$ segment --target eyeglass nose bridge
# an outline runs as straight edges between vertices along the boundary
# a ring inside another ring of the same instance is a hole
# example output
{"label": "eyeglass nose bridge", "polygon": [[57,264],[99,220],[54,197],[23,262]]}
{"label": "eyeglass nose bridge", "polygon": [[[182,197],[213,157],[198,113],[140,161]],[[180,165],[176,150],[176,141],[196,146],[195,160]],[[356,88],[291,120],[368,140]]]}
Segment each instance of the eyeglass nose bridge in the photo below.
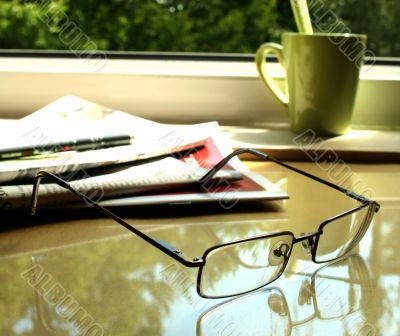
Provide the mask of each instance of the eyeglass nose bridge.
{"label": "eyeglass nose bridge", "polygon": [[320,235],[321,234],[319,231],[315,231],[317,232],[305,233],[302,232],[298,238],[295,238],[294,243],[295,244],[301,242],[303,248],[306,252],[308,254],[312,254],[316,241],[316,237]]}

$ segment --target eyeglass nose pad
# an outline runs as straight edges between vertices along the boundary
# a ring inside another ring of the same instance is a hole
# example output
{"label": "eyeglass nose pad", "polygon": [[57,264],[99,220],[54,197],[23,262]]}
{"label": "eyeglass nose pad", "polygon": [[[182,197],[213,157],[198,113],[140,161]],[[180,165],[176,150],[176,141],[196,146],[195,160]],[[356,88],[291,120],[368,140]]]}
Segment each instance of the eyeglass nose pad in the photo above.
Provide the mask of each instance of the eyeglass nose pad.
{"label": "eyeglass nose pad", "polygon": [[287,252],[289,251],[289,247],[287,243],[283,241],[280,241],[275,244],[274,245],[271,249],[268,256],[268,264],[271,266],[278,266],[282,264],[285,260]]}
{"label": "eyeglass nose pad", "polygon": [[[310,238],[305,240],[304,240],[301,242],[302,246],[307,254],[311,254],[312,246],[313,243],[312,238]],[[301,233],[301,236],[305,235],[305,233]]]}
{"label": "eyeglass nose pad", "polygon": [[313,291],[312,291],[310,282],[308,280],[304,280],[302,283],[299,293],[298,298],[298,303],[301,307],[302,306],[306,304],[309,305],[311,304],[311,300],[313,295]]}
{"label": "eyeglass nose pad", "polygon": [[272,311],[279,315],[280,316],[287,316],[288,314],[285,303],[284,298],[280,295],[276,293],[272,293],[268,298],[268,305]]}

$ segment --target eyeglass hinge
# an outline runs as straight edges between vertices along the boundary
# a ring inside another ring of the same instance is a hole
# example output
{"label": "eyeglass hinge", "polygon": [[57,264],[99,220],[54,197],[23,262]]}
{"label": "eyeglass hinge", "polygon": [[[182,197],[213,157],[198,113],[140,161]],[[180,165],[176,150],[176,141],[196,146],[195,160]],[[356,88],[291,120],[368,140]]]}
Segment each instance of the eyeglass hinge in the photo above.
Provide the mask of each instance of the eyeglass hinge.
{"label": "eyeglass hinge", "polygon": [[346,190],[346,195],[363,203],[368,203],[369,201],[368,199],[361,195],[355,193],[349,190]]}
{"label": "eyeglass hinge", "polygon": [[180,250],[170,245],[164,241],[162,240],[156,240],[157,242],[165,248],[166,248],[170,251],[174,253],[180,255],[184,253]]}

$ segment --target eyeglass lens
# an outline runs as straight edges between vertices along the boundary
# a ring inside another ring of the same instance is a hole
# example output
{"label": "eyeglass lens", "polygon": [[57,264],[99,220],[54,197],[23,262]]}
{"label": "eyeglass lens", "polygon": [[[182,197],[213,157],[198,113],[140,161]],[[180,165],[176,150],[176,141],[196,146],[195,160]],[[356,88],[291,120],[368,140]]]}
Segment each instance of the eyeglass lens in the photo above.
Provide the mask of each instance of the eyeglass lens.
{"label": "eyeglass lens", "polygon": [[200,292],[207,297],[225,297],[244,293],[261,287],[269,283],[279,277],[285,267],[292,248],[293,238],[291,235],[283,234],[277,236],[254,239],[216,248],[207,255],[205,264],[200,271]]}
{"label": "eyeglass lens", "polygon": [[327,262],[341,257],[351,250],[363,237],[372,219],[374,210],[373,205],[360,208],[356,211],[332,221],[323,227],[323,233],[319,236],[315,256],[315,262],[320,263]]}

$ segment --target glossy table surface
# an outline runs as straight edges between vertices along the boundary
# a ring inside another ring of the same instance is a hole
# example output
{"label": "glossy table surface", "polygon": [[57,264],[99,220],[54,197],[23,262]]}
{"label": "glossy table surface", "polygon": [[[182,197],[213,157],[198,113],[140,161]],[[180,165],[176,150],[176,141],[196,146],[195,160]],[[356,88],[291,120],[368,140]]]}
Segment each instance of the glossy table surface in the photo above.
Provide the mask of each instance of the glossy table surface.
{"label": "glossy table surface", "polygon": [[[229,299],[204,299],[196,293],[197,269],[184,267],[118,224],[96,214],[93,210],[50,213],[42,211],[35,217],[14,214],[2,215],[0,238],[0,335],[220,335],[400,335],[400,164],[317,165],[312,163],[295,163],[296,166],[359,192],[365,192],[380,203],[381,207],[361,242],[346,258],[334,263],[314,264],[301,244],[296,244],[284,274],[272,284],[253,293]],[[321,222],[355,206],[355,202],[304,177],[270,163],[248,162],[249,168],[262,174],[289,193],[290,200],[258,203],[241,203],[226,211],[217,204],[205,206],[179,206],[115,209],[127,221],[153,237],[163,240],[180,249],[188,259],[202,255],[207,248],[219,243],[266,233],[290,230],[298,237],[302,232],[315,232]],[[333,243],[341,239],[345,231],[335,230],[328,239]],[[226,262],[227,273],[232,264]]]}

